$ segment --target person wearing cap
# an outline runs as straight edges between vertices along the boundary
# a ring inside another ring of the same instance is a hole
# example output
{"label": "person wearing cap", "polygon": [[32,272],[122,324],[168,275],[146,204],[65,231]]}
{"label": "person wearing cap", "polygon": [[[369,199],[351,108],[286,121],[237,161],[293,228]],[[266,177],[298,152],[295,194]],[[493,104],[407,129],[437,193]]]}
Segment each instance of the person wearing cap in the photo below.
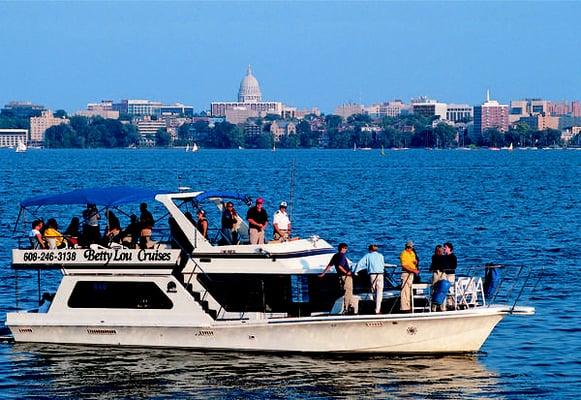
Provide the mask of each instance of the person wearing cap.
{"label": "person wearing cap", "polygon": [[412,286],[415,276],[419,274],[417,257],[416,257],[414,249],[414,243],[411,241],[406,241],[405,248],[400,255],[400,264],[402,268],[401,279],[400,310],[404,312],[411,312],[411,306]]}
{"label": "person wearing cap", "polygon": [[206,218],[206,214],[204,210],[200,209],[199,211],[198,209],[197,215],[198,219],[196,223],[196,227],[203,237],[207,239],[208,229],[208,222]]}
{"label": "person wearing cap", "polygon": [[256,199],[255,206],[250,208],[247,213],[247,219],[249,223],[249,230],[250,244],[265,244],[264,234],[266,227],[268,224],[268,215],[266,211],[263,207],[264,199],[260,197]]}
{"label": "person wearing cap", "polygon": [[274,213],[273,220],[273,228],[274,230],[273,235],[273,239],[277,241],[282,241],[289,240],[291,233],[291,223],[287,213],[287,201],[282,201],[279,206],[279,210]]}
{"label": "person wearing cap", "polygon": [[357,262],[355,269],[357,272],[361,270],[366,269],[370,278],[370,281],[372,293],[375,300],[375,313],[380,315],[383,295],[384,279],[384,267],[385,265],[384,256],[378,252],[378,247],[374,244],[370,244],[368,247],[368,253]]}
{"label": "person wearing cap", "polygon": [[353,294],[353,281],[352,272],[346,254],[349,246],[345,243],[340,243],[338,246],[338,251],[332,257],[325,269],[319,276],[321,278],[333,267],[335,267],[336,271],[340,278],[340,282],[343,293],[343,299],[342,314],[350,313],[349,312],[351,308],[354,314],[358,314],[358,299]]}

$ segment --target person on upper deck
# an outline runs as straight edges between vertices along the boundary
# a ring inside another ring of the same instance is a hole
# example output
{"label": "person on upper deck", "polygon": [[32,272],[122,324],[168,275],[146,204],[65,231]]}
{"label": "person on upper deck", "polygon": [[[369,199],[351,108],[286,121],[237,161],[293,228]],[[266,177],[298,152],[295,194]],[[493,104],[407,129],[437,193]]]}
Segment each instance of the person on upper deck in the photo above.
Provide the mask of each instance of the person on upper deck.
{"label": "person on upper deck", "polygon": [[122,244],[126,246],[131,248],[135,248],[139,240],[141,233],[141,224],[138,219],[138,218],[134,213],[130,217],[130,222],[126,228],[121,232],[120,236]]}
{"label": "person on upper deck", "polygon": [[231,244],[238,244],[238,233],[235,229],[238,217],[237,213],[232,202],[228,201],[225,205],[222,213],[221,220],[221,229],[222,237],[221,242],[228,245]]}
{"label": "person on upper deck", "polygon": [[58,224],[56,219],[52,218],[47,221],[47,228],[44,232],[44,236],[48,244],[50,249],[61,249],[66,247],[67,243],[62,234],[58,230]]}
{"label": "person on upper deck", "polygon": [[[435,248],[435,252],[432,256],[430,270],[432,273],[432,288],[441,280],[446,279],[446,275],[444,271],[446,262],[445,256],[444,255],[443,246],[438,244]],[[446,305],[442,303],[439,307],[440,311],[445,311]],[[432,303],[432,311],[437,311],[437,305]]]}
{"label": "person on upper deck", "polygon": [[206,214],[204,210],[200,208],[197,213],[198,220],[196,224],[196,227],[203,237],[207,239],[208,231],[208,221],[206,218]]}
{"label": "person on upper deck", "polygon": [[263,207],[264,199],[260,197],[256,199],[255,206],[250,208],[247,213],[247,219],[249,223],[249,230],[250,244],[265,244],[264,232],[268,224],[268,215],[266,211]]}
{"label": "person on upper deck", "polygon": [[353,281],[352,272],[346,254],[349,246],[345,243],[340,243],[338,246],[338,252],[334,254],[325,269],[319,276],[321,278],[333,267],[335,267],[336,271],[340,278],[340,283],[344,298],[343,300],[342,311],[343,314],[348,313],[351,308],[356,315],[358,312],[358,302],[354,301],[353,290]]}
{"label": "person on upper deck", "polygon": [[375,313],[380,315],[383,296],[384,280],[384,271],[385,265],[384,256],[378,252],[378,247],[374,244],[370,244],[368,247],[368,253],[356,263],[355,271],[366,269],[369,275],[372,293],[375,300]]}
{"label": "person on upper deck", "polygon": [[401,279],[400,308],[401,311],[406,312],[411,312],[411,307],[412,285],[414,281],[415,275],[419,274],[418,264],[414,249],[414,243],[411,241],[406,241],[405,248],[400,255],[400,264],[402,268]]}
{"label": "person on upper deck", "polygon": [[103,244],[108,247],[112,242],[120,243],[120,235],[121,231],[120,222],[117,216],[110,210],[106,210],[105,215],[107,219],[107,225],[105,234],[103,238]]}
{"label": "person on upper deck", "polygon": [[79,243],[79,239],[82,235],[80,231],[80,221],[79,217],[74,216],[76,217],[72,217],[70,222],[64,233],[64,235],[68,242],[71,247],[75,247]]}
{"label": "person on upper deck", "polygon": [[88,246],[91,244],[98,243],[100,242],[100,231],[99,224],[100,216],[97,208],[95,204],[88,203],[86,208],[83,212],[82,216],[84,220],[82,238],[83,245]]}
{"label": "person on upper deck", "polygon": [[147,203],[141,203],[140,206],[140,226],[141,224],[140,240],[139,240],[141,248],[147,248],[150,246],[150,242],[152,234],[152,229],[155,222],[153,217],[151,213],[147,208]]}
{"label": "person on upper deck", "polygon": [[41,231],[43,227],[43,221],[38,219],[32,222],[31,226],[31,230],[28,235],[30,243],[32,249],[46,249],[46,244],[42,236]]}
{"label": "person on upper deck", "polygon": [[290,239],[291,233],[291,222],[287,213],[287,201],[282,201],[279,206],[279,210],[274,213],[273,220],[273,227],[274,231],[273,236],[273,240],[280,241],[285,241]]}

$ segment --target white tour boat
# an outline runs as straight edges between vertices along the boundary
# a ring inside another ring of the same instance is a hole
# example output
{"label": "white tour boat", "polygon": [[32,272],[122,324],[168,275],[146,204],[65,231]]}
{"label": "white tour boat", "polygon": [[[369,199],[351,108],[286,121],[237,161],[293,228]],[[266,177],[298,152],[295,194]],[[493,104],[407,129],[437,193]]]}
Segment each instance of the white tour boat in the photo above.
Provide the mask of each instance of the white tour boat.
{"label": "white tour boat", "polygon": [[154,230],[153,241],[143,243],[141,249],[122,245],[78,247],[48,250],[36,250],[22,246],[12,251],[12,268],[17,269],[61,269],[63,277],[53,299],[38,308],[8,313],[6,323],[15,341],[73,344],[168,347],[249,351],[423,354],[477,352],[499,322],[509,314],[533,314],[535,309],[514,304],[492,304],[485,299],[482,277],[459,277],[451,293],[454,309],[450,311],[431,312],[428,284],[414,284],[413,313],[399,313],[399,288],[387,273],[381,314],[375,315],[365,278],[356,278],[355,293],[359,299],[359,314],[353,315],[341,314],[342,296],[335,273],[319,277],[335,251],[330,244],[316,236],[300,239],[256,245],[247,244],[247,226],[243,222],[237,230],[239,241],[229,244],[219,229],[210,229],[208,239],[203,237],[189,218],[189,213],[209,204],[215,205],[218,224],[224,202],[233,201],[245,207],[252,204],[250,198],[235,193],[213,192],[159,192],[130,188],[81,189],[59,195],[35,197],[21,202],[20,221],[29,213],[37,219],[42,207],[64,206],[69,208],[86,203],[96,204],[100,209],[121,209],[123,205],[157,200],[157,210],[163,206],[165,215],[156,222],[156,227],[169,217],[170,229],[166,232]]}

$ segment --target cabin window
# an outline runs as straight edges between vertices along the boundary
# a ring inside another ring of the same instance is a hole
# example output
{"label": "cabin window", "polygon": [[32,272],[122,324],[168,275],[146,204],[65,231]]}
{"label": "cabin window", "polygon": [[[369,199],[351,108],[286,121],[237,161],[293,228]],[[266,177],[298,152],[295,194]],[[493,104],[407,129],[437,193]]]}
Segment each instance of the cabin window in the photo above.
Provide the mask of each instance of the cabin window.
{"label": "cabin window", "polygon": [[102,281],[81,281],[76,283],[68,302],[69,308],[98,308],[121,309],[172,309],[173,303],[157,285],[153,282],[124,282]]}

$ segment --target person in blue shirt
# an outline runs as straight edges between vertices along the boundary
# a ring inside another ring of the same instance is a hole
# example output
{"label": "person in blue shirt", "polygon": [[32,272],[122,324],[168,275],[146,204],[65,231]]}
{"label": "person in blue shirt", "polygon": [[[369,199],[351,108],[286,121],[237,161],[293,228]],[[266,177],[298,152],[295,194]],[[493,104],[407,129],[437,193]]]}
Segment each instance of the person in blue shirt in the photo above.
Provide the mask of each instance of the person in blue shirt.
{"label": "person in blue shirt", "polygon": [[370,244],[368,248],[368,253],[356,263],[355,271],[359,271],[365,269],[369,275],[372,293],[375,300],[375,313],[380,315],[383,295],[384,279],[384,267],[385,263],[383,255],[377,251],[378,247],[374,244]]}

